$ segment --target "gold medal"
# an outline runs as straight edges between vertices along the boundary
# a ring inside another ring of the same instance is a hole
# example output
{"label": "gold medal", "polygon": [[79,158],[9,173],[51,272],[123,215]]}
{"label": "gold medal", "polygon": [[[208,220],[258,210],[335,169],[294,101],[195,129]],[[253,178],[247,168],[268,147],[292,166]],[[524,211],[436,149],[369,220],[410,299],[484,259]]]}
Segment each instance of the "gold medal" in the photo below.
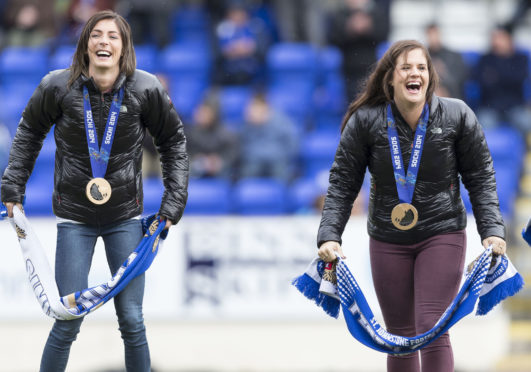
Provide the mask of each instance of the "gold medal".
{"label": "gold medal", "polygon": [[94,178],[89,181],[86,187],[86,196],[92,203],[97,205],[101,205],[105,203],[109,200],[111,196],[112,190],[111,186],[108,181],[103,178]]}
{"label": "gold medal", "polygon": [[397,229],[402,230],[408,230],[412,228],[417,224],[418,218],[418,212],[415,207],[411,204],[407,203],[402,203],[395,206],[392,211],[391,216],[391,220],[393,224]]}

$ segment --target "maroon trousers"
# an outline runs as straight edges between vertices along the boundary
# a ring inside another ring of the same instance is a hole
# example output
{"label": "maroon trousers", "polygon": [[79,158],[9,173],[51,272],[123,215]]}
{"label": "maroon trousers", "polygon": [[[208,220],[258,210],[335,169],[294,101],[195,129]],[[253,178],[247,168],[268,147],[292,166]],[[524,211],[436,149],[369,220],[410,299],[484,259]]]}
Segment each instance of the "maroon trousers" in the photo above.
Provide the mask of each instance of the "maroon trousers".
{"label": "maroon trousers", "polygon": [[[394,334],[411,337],[430,330],[457,294],[462,277],[466,250],[466,235],[464,230],[437,235],[412,245],[392,244],[370,239],[370,256],[372,273],[376,294],[380,305],[387,330]],[[387,372],[454,372],[453,354],[448,333],[446,333],[420,351],[420,360],[417,352],[402,356],[387,356]]]}

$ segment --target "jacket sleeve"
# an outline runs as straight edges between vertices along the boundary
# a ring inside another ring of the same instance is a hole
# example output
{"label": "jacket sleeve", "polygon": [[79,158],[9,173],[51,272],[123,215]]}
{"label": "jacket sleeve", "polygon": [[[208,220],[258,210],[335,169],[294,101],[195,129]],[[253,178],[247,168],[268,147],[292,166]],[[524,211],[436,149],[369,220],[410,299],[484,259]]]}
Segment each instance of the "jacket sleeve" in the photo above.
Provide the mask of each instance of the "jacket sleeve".
{"label": "jacket sleeve", "polygon": [[148,90],[146,103],[143,110],[143,118],[150,133],[154,139],[154,143],[160,156],[162,168],[162,177],[165,190],[163,195],[159,214],[167,218],[175,224],[182,218],[188,195],[187,191],[189,174],[189,162],[186,150],[186,142],[183,125],[168,95],[158,80],[154,78],[154,86]]}
{"label": "jacket sleeve", "polygon": [[324,241],[336,241],[342,243],[341,237],[347,222],[351,214],[353,203],[357,196],[361,188],[368,162],[369,154],[368,135],[356,113],[349,120],[342,133],[339,145],[337,149],[334,161],[330,171],[329,184],[318,233],[317,242],[318,248]]}
{"label": "jacket sleeve", "polygon": [[479,234],[482,240],[490,236],[497,236],[505,239],[505,229],[499,206],[499,202],[496,187],[495,173],[491,156],[483,131],[475,115],[470,108],[466,106],[462,115],[461,122],[461,131],[458,135],[456,147],[458,166],[458,170],[461,175],[463,183],[469,193],[471,203]]}
{"label": "jacket sleeve", "polygon": [[22,203],[24,197],[26,184],[34,168],[35,162],[42,147],[43,142],[51,127],[60,114],[60,105],[58,104],[57,91],[51,83],[51,78],[52,74],[48,74],[43,79],[33,94],[24,110],[15,135],[10,152],[8,164],[5,170],[2,178],[1,193],[1,198],[2,202],[18,202]]}

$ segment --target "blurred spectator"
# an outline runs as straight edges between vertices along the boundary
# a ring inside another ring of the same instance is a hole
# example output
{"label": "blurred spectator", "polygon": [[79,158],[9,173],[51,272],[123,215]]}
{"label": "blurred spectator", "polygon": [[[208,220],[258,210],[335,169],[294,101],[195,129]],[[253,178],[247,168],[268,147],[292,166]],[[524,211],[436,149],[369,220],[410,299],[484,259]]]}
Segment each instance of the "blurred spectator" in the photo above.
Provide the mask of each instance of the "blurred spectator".
{"label": "blurred spectator", "polygon": [[118,0],[72,0],[63,16],[62,26],[55,41],[56,46],[65,44],[70,45],[76,45],[83,27],[88,19],[97,12],[103,10],[115,10],[116,5]]}
{"label": "blurred spectator", "polygon": [[490,51],[481,57],[475,70],[474,75],[480,86],[480,106],[478,110],[478,117],[482,125],[486,128],[496,127],[502,123],[511,125],[526,133],[531,129],[531,114],[529,104],[525,102],[524,89],[524,82],[529,76],[529,60],[526,54],[515,49],[512,36],[508,30],[502,27],[497,27],[491,32]]}
{"label": "blurred spectator", "polygon": [[5,27],[4,46],[39,46],[48,41],[51,37],[55,36],[55,15],[54,11],[53,0],[8,0],[2,13]]}
{"label": "blurred spectator", "polygon": [[[380,2],[373,0],[344,0],[343,5],[330,15],[328,31],[328,39],[330,43],[337,46],[342,52],[344,60],[343,65],[344,75],[346,79],[347,101],[353,100],[359,91],[364,78],[367,74],[367,70],[376,62],[376,51],[379,44],[387,39],[389,29],[388,18],[386,12],[387,6],[380,6]],[[387,1],[380,1],[386,4]]]}
{"label": "blurred spectator", "polygon": [[327,4],[321,0],[272,0],[275,16],[278,22],[281,40],[287,42],[309,42],[316,45],[324,45],[326,42],[324,8]]}
{"label": "blurred spectator", "polygon": [[117,9],[123,16],[125,16],[130,24],[133,38],[135,45],[150,44],[154,44],[160,49],[165,47],[172,41],[171,28],[171,17],[174,10],[174,1],[164,0],[122,0]]}
{"label": "blurred spectator", "polygon": [[258,83],[263,74],[263,69],[265,54],[270,43],[267,31],[263,23],[260,19],[251,17],[247,9],[238,2],[229,4],[225,18],[220,22],[216,29],[217,44],[218,52],[218,68],[216,80],[222,85]]}
{"label": "blurred spectator", "polygon": [[298,151],[298,141],[294,125],[285,115],[274,110],[267,102],[263,95],[257,94],[251,100],[246,109],[244,125],[241,131],[241,138],[240,142],[241,150],[240,163],[241,167],[240,172],[241,177],[271,177],[283,181],[289,181],[293,178],[295,162]]}
{"label": "blurred spectator", "polygon": [[504,26],[511,32],[518,28],[523,21],[526,17],[528,13],[531,8],[531,0],[518,0],[511,17],[509,19]]}
{"label": "blurred spectator", "polygon": [[196,109],[193,116],[193,122],[191,126],[186,126],[187,147],[190,158],[190,177],[202,178],[217,177],[231,179],[234,175],[235,162],[238,154],[238,140],[235,134],[226,129],[220,121],[219,108],[218,103],[211,97],[199,105]]}
{"label": "blurred spectator", "polygon": [[427,45],[434,65],[440,77],[440,87],[445,89],[445,92],[441,89],[435,93],[436,95],[464,99],[463,86],[468,74],[468,70],[460,53],[453,51],[443,45],[441,38],[441,33],[438,25],[432,23],[425,28]]}

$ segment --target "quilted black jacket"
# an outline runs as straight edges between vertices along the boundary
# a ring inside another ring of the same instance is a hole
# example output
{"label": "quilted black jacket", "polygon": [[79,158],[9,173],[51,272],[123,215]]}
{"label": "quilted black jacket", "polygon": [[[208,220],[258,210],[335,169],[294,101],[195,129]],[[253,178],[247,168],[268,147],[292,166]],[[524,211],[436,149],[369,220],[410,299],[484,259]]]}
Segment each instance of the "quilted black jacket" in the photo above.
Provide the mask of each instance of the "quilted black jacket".
{"label": "quilted black jacket", "polygon": [[[465,229],[466,223],[466,211],[460,195],[460,179],[464,184],[469,193],[478,230],[482,239],[491,236],[505,237],[505,229],[499,207],[492,159],[481,127],[471,109],[462,100],[434,97],[431,102],[428,126],[412,203],[418,211],[419,217],[417,225],[408,231],[398,230],[391,222],[391,211],[399,202],[391,159],[386,122],[386,105],[359,108],[350,118],[343,132],[330,173],[330,181],[318,234],[318,247],[325,241],[341,241],[341,237],[349,217],[353,202],[359,193],[367,167],[371,175],[371,182],[368,221],[368,233],[375,240],[400,244],[412,244],[437,234]],[[395,108],[393,108],[404,164],[409,164],[414,133]]]}
{"label": "quilted black jacket", "polygon": [[[54,213],[60,217],[94,225],[107,224],[137,216],[143,212],[143,195],[141,169],[142,155],[142,145],[146,128],[151,133],[161,158],[163,179],[165,189],[159,213],[174,223],[179,221],[183,213],[187,198],[188,172],[189,167],[183,126],[167,94],[156,77],[139,69],[131,77],[119,76],[112,91],[102,94],[91,79],[82,76],[68,89],[69,70],[56,70],[45,76],[31,98],[23,113],[13,142],[8,165],[2,178],[1,197],[3,202],[21,202],[25,193],[25,186],[48,131],[55,124],[54,134],[56,145],[53,202]],[[123,86],[124,94],[113,144],[105,178],[109,181],[112,191],[110,201],[100,206],[93,205],[85,195],[85,188],[92,176],[83,116],[83,85],[87,85],[100,146],[114,92]]]}

